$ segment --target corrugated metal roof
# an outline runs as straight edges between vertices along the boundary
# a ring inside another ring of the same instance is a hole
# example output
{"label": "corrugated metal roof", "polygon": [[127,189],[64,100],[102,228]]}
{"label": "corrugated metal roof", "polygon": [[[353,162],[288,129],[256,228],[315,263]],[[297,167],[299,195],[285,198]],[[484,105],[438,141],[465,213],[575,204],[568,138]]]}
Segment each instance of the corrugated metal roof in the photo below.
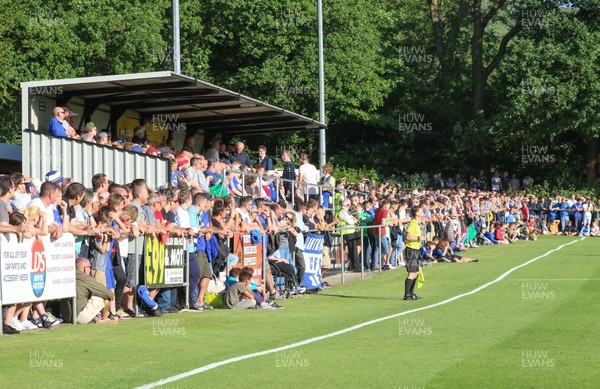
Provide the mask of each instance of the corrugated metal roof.
{"label": "corrugated metal roof", "polygon": [[196,130],[218,130],[222,132],[241,134],[310,130],[326,128],[326,125],[314,120],[197,79],[167,71],[159,72],[43,81],[21,82],[21,88],[29,88],[30,93],[41,95],[45,93],[55,94],[58,87],[62,98],[66,101],[73,97],[83,98],[91,106],[105,104],[117,110],[131,110],[150,117],[154,115],[168,115],[178,123],[184,123],[187,129]]}

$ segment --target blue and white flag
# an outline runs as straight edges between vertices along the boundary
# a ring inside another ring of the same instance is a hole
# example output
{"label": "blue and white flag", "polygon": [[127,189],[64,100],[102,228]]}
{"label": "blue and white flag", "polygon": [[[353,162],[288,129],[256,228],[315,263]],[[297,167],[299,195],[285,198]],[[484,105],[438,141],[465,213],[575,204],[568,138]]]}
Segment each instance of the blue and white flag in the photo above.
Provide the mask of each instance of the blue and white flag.
{"label": "blue and white flag", "polygon": [[310,233],[306,236],[304,244],[305,246],[304,252],[305,270],[304,277],[301,284],[309,289],[322,288],[322,277],[321,273],[324,239],[324,235],[314,235]]}

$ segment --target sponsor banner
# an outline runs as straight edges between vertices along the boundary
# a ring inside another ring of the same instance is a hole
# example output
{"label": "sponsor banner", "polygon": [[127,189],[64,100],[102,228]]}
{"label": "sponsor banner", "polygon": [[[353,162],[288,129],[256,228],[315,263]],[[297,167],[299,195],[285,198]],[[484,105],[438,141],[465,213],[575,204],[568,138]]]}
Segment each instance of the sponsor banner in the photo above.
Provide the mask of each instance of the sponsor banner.
{"label": "sponsor banner", "polygon": [[316,235],[309,233],[305,238],[305,248],[304,252],[305,270],[304,277],[301,284],[309,289],[316,289],[322,287],[322,277],[321,273],[324,239],[324,235]]}
{"label": "sponsor banner", "polygon": [[26,239],[18,243],[16,234],[0,234],[0,252],[2,300],[3,304],[9,304],[50,300],[74,297],[76,293],[75,284],[75,244],[73,235],[65,234],[59,239],[53,242],[48,236]]}
{"label": "sponsor banner", "polygon": [[170,237],[167,239],[166,244],[162,243],[159,239],[148,236],[146,237],[145,252],[145,285],[149,288],[184,286],[187,281],[185,278],[185,268],[187,243],[184,238]]}
{"label": "sponsor banner", "polygon": [[233,253],[241,259],[235,267],[242,268],[248,266],[254,270],[253,279],[259,283],[262,279],[263,246],[262,242],[255,244],[252,243],[251,236],[249,233],[235,233],[233,239]]}

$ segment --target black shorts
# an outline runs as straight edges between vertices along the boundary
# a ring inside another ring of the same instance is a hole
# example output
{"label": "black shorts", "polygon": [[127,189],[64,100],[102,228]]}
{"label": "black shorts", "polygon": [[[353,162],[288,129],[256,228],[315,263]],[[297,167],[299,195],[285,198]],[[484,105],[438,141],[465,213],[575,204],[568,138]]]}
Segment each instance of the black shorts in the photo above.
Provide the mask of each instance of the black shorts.
{"label": "black shorts", "polygon": [[410,248],[406,248],[405,257],[404,259],[406,264],[406,269],[408,273],[417,272],[418,272],[419,268],[418,262],[419,258],[419,250],[412,249]]}

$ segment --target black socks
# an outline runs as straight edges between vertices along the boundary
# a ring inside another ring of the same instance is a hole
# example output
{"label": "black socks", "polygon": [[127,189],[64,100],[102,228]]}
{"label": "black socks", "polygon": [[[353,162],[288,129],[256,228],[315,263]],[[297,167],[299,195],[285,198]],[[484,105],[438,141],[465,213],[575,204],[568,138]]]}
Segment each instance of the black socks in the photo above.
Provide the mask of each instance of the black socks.
{"label": "black socks", "polygon": [[414,280],[407,278],[405,280],[405,296],[412,296],[412,292],[414,289],[415,280]]}

